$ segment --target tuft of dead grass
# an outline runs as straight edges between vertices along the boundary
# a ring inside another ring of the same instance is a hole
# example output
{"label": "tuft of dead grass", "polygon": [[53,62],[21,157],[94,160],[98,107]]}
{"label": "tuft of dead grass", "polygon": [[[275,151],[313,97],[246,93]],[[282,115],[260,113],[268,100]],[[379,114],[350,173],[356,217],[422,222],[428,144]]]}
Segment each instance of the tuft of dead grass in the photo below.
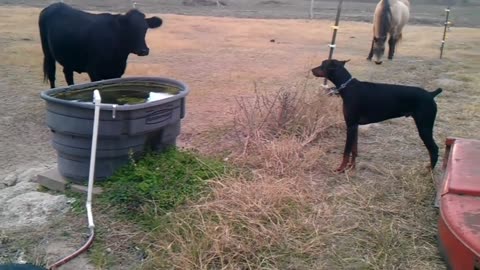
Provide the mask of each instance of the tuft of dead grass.
{"label": "tuft of dead grass", "polygon": [[338,127],[343,123],[339,113],[340,100],[321,94],[308,88],[308,83],[304,83],[288,88],[282,88],[273,93],[262,93],[256,89],[253,97],[237,97],[237,108],[234,119],[234,128],[238,142],[241,146],[241,151],[237,157],[236,162],[245,166],[265,169],[267,174],[281,176],[279,177],[297,175],[299,171],[309,171],[313,168],[318,166],[318,162],[325,153],[328,142],[322,141],[322,147],[308,147],[311,145],[330,136],[338,131]]}

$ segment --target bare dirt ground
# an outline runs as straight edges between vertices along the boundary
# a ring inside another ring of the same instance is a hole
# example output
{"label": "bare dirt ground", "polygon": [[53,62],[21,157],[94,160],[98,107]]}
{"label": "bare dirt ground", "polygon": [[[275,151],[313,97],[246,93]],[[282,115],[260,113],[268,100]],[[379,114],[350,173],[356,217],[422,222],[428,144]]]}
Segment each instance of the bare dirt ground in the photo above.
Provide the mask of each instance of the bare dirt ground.
{"label": "bare dirt ground", "polygon": [[[139,1],[123,0],[118,1],[114,0],[99,1],[95,0],[65,0],[64,2],[83,9],[116,12],[124,12],[132,7],[132,3],[136,2],[137,7],[147,12],[154,13],[166,13],[190,15],[196,15],[230,17],[255,18],[296,19],[309,18],[310,0],[220,0],[221,6],[216,6],[215,0],[166,0],[162,1],[148,0]],[[412,17],[409,23],[441,25],[444,21],[444,10],[449,0],[416,0],[412,1]],[[450,0],[453,5],[451,17],[451,21],[456,25],[473,27],[480,26],[480,19],[476,14],[480,1],[476,0]],[[370,22],[375,5],[379,1],[374,0],[344,1],[343,19],[348,20]],[[316,19],[333,19],[335,15],[338,1],[332,0],[316,0],[314,10]],[[56,1],[48,0],[0,0],[0,5],[16,5],[42,7]]]}
{"label": "bare dirt ground", "polygon": [[[251,96],[255,87],[262,91],[275,91],[281,87],[306,82],[313,91],[320,91],[321,81],[313,79],[308,71],[326,57],[331,31],[331,20],[297,20],[226,18],[222,17],[307,18],[309,1],[252,1],[225,1],[227,6],[186,6],[173,0],[155,4],[151,1],[139,1],[139,7],[150,12],[160,12],[166,23],[162,28],[149,32],[147,41],[151,49],[151,55],[143,58],[130,56],[126,76],[143,75],[170,77],[185,81],[191,89],[187,105],[187,116],[183,123],[180,144],[211,153],[220,148],[215,141],[232,120],[237,96]],[[480,117],[477,73],[480,66],[479,34],[476,28],[453,27],[449,33],[444,60],[438,60],[440,40],[442,32],[443,5],[413,5],[414,22],[423,22],[434,25],[407,25],[396,59],[381,66],[373,65],[365,60],[370,44],[371,24],[364,22],[341,22],[336,58],[350,59],[349,68],[358,79],[382,82],[418,85],[430,90],[441,87],[445,90],[437,100],[439,107],[435,136],[441,149],[446,136],[466,137],[479,139]],[[0,176],[28,166],[52,166],[55,162],[55,154],[50,145],[50,136],[44,122],[44,104],[38,94],[48,86],[42,83],[41,64],[42,58],[36,20],[41,7],[53,1],[1,1],[0,38],[0,94],[4,101],[0,108]],[[419,162],[426,162],[428,158],[411,119],[397,119],[361,132],[359,141],[362,164],[356,178],[367,179],[378,177],[376,168],[386,168],[393,171],[407,170]],[[2,234],[0,240],[6,255],[0,256],[1,261],[18,260],[18,250],[24,250],[36,259],[50,261],[68,254],[49,253],[45,244],[53,239],[66,241],[75,246],[81,243],[83,220],[69,216],[76,221],[68,225],[63,222],[50,224],[46,227]],[[345,2],[345,18],[360,21],[369,21],[374,4]],[[105,1],[67,1],[87,9],[122,11],[129,6],[129,2]],[[464,13],[454,15],[456,25],[479,26],[478,6],[454,8]],[[336,2],[317,1],[318,18],[332,18]],[[344,141],[342,136],[330,158],[336,162]],[[59,67],[56,72],[61,86],[65,84]],[[76,76],[76,83],[88,81],[86,76]],[[183,16],[163,13],[171,13],[208,16]]]}

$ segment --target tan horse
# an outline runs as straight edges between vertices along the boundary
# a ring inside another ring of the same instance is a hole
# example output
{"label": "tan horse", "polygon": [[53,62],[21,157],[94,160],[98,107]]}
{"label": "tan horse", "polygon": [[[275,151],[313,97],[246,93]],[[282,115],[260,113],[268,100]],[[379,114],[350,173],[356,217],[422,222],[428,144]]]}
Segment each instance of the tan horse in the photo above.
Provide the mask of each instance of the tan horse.
{"label": "tan horse", "polygon": [[371,61],[373,56],[376,64],[381,64],[383,55],[385,50],[385,43],[387,39],[387,36],[389,36],[388,42],[389,46],[388,59],[393,59],[396,44],[402,37],[402,30],[404,26],[409,20],[410,6],[409,0],[380,0],[376,7],[373,22],[373,38],[370,52],[367,59]]}

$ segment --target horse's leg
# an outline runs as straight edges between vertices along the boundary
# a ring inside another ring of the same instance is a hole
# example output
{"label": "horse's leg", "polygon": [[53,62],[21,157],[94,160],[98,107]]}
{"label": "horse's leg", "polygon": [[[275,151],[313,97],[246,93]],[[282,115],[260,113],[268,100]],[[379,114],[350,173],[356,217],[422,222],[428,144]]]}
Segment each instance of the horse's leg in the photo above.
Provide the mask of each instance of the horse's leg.
{"label": "horse's leg", "polygon": [[388,59],[391,60],[392,60],[394,55],[395,49],[396,44],[398,40],[394,35],[390,35],[390,37],[388,41],[389,46]]}
{"label": "horse's leg", "polygon": [[373,51],[374,41],[372,38],[371,48],[367,58],[367,60],[371,61],[371,60],[373,56]]}

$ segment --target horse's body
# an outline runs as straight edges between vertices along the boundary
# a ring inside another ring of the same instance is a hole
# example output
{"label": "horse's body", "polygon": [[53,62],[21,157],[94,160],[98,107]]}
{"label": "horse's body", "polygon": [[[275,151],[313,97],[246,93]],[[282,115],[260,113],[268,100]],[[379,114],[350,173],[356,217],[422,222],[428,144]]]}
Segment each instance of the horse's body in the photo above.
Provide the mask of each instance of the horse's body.
{"label": "horse's body", "polygon": [[402,37],[402,29],[409,20],[410,6],[409,0],[380,0],[376,7],[373,22],[373,37],[371,49],[367,59],[371,60],[373,56],[376,64],[381,64],[383,55],[385,50],[385,43],[387,40],[388,35],[389,37],[388,42],[389,46],[388,59],[393,59],[396,44]]}

